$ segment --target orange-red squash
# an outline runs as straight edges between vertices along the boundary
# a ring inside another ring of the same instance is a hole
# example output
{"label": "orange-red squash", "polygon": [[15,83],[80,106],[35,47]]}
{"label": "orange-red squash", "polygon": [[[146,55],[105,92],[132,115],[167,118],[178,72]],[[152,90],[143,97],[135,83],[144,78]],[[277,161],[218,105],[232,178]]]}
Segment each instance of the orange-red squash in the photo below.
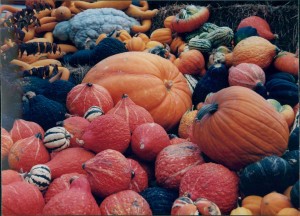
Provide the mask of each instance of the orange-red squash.
{"label": "orange-red squash", "polygon": [[13,127],[10,131],[11,138],[12,138],[14,143],[19,140],[22,139],[27,138],[34,135],[38,133],[41,133],[42,137],[44,135],[44,131],[42,127],[36,123],[35,122],[27,121],[26,121],[22,119],[18,119],[14,121]]}
{"label": "orange-red squash", "polygon": [[289,73],[295,76],[298,76],[299,74],[299,59],[295,54],[288,52],[280,52],[275,58],[274,63],[273,61],[274,66],[277,70]]}
{"label": "orange-red squash", "polygon": [[[119,54],[104,59],[89,71],[83,80],[83,83],[97,83],[107,89],[113,98],[115,104],[120,100],[122,95],[125,93],[138,105],[143,107],[150,112],[155,122],[161,125],[167,130],[172,128],[179,123],[181,117],[187,109],[191,107],[191,93],[187,83],[183,75],[181,74],[173,63],[159,56],[153,54],[142,52],[129,52],[125,53]],[[176,105],[176,109],[174,109],[175,103]]]}
{"label": "orange-red squash", "polygon": [[1,160],[7,157],[11,148],[13,145],[13,141],[10,135],[5,129],[1,127]]}
{"label": "orange-red squash", "polygon": [[202,151],[211,159],[226,166],[231,169],[237,170],[251,163],[255,162],[268,155],[277,155],[281,156],[287,148],[289,134],[289,130],[285,119],[262,97],[253,91],[247,88],[238,86],[231,86],[211,95],[206,100],[203,107],[199,111],[193,125],[192,142],[197,143]]}

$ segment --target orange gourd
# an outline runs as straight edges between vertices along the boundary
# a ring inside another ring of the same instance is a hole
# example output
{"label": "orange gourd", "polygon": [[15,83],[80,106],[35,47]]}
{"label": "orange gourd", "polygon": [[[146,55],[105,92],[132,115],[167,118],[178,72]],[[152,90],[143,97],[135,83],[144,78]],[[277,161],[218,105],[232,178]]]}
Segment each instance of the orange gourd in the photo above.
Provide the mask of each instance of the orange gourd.
{"label": "orange gourd", "polygon": [[2,185],[6,185],[10,184],[14,182],[22,182],[24,180],[20,173],[16,172],[18,171],[10,170],[2,170],[1,173],[1,183]]}
{"label": "orange gourd", "polygon": [[13,141],[10,135],[5,129],[1,127],[1,160],[7,157],[11,148],[13,145]]}
{"label": "orange gourd", "polygon": [[[179,123],[181,117],[191,105],[191,93],[185,79],[173,63],[159,56],[153,54],[142,52],[127,52],[108,57],[100,62],[88,72],[83,81],[83,83],[90,82],[100,84],[109,91],[116,105],[124,92],[130,97],[133,102],[149,111],[155,122],[161,125],[168,130],[172,128]],[[172,106],[176,103],[176,109]]]}
{"label": "orange gourd", "polygon": [[128,51],[141,51],[145,50],[145,44],[143,40],[141,39],[143,38],[138,37],[134,37],[130,39],[129,39],[126,44],[126,49],[127,47]]}
{"label": "orange gourd", "polygon": [[146,45],[150,40],[150,38],[144,33],[138,33],[134,35],[134,37],[138,37],[142,38],[142,39]]}
{"label": "orange gourd", "polygon": [[42,137],[44,135],[44,131],[42,127],[36,123],[35,122],[27,121],[26,121],[22,119],[16,119],[14,122],[13,127],[10,131],[11,138],[12,138],[14,143],[21,139],[24,139],[34,135],[38,133],[41,133]]}
{"label": "orange gourd", "polygon": [[130,34],[125,30],[120,30],[116,32],[115,38],[123,42],[123,41],[128,40],[132,38]]}
{"label": "orange gourd", "polygon": [[177,53],[178,49],[181,45],[185,43],[180,36],[176,36],[178,37],[175,37],[172,41],[170,45],[171,52],[175,54]]}
{"label": "orange gourd", "polygon": [[296,210],[298,209],[292,208],[284,208],[278,212],[277,215],[278,216],[298,216],[300,215],[300,211]]}
{"label": "orange gourd", "polygon": [[[211,159],[226,166],[231,169],[237,170],[249,164],[257,161],[268,155],[276,155],[281,156],[286,149],[288,144],[289,130],[285,119],[262,97],[253,91],[247,88],[238,86],[231,86],[209,96],[204,103],[204,105],[199,111],[193,125],[192,142],[197,143],[202,151]],[[224,152],[226,152],[227,157],[224,157]]]}
{"label": "orange gourd", "polygon": [[252,195],[250,196],[245,197],[242,201],[242,207],[249,209],[252,213],[254,215],[260,215],[260,209],[262,198],[263,197]]}
{"label": "orange gourd", "polygon": [[107,37],[107,34],[105,33],[101,33],[98,37],[96,41],[96,44],[99,44],[103,39]]}
{"label": "orange gourd", "polygon": [[230,214],[231,215],[238,215],[236,216],[243,215],[252,215],[252,214],[251,210],[248,209],[244,207],[239,207],[237,208],[232,210]]}
{"label": "orange gourd", "polygon": [[157,46],[163,47],[165,46],[161,43],[157,41],[151,41],[150,39],[150,41],[146,43],[146,49],[148,49],[153,48]]}
{"label": "orange gourd", "polygon": [[192,128],[193,122],[198,112],[198,110],[188,110],[182,117],[180,121],[179,127],[178,130],[178,134],[180,138],[186,139],[190,137],[192,130]]}
{"label": "orange gourd", "polygon": [[61,21],[69,20],[72,16],[71,12],[69,8],[65,6],[61,6],[56,9],[55,10],[54,14],[56,18],[56,20]]}
{"label": "orange gourd", "polygon": [[170,44],[172,41],[172,33],[171,29],[167,28],[161,28],[154,30],[151,34],[150,36],[150,40],[155,41],[157,41],[163,44],[165,43]]}
{"label": "orange gourd", "polygon": [[275,58],[274,62],[274,66],[277,70],[289,73],[295,76],[298,76],[299,70],[299,59],[295,54],[288,52],[280,52]]}
{"label": "orange gourd", "polygon": [[285,196],[281,194],[276,192],[272,192],[264,196],[261,203],[261,215],[276,215],[281,210],[285,208],[292,208],[292,205],[289,199]]}
{"label": "orange gourd", "polygon": [[169,16],[165,18],[164,23],[164,27],[166,28],[170,28],[172,31],[172,20],[176,17],[174,16]]}

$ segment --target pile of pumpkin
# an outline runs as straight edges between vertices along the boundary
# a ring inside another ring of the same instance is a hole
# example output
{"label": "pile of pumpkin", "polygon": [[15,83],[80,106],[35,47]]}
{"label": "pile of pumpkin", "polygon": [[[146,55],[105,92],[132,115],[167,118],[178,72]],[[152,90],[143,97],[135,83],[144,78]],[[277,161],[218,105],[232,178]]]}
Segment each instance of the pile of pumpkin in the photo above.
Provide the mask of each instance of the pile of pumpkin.
{"label": "pile of pumpkin", "polygon": [[[12,127],[1,128],[1,160],[8,163],[8,169],[2,171],[2,215],[34,215],[38,214],[57,215],[106,215],[110,214],[121,215],[222,215],[299,215],[299,125],[294,121],[298,112],[298,83],[299,60],[297,55],[282,51],[271,43],[276,37],[265,20],[254,15],[241,21],[235,32],[227,27],[221,27],[209,22],[209,8],[192,5],[185,6],[178,14],[165,18],[165,28],[155,30],[150,35],[151,19],[158,10],[149,10],[147,1],[142,1],[140,6],[133,5],[130,1],[116,2],[102,1],[91,3],[80,1],[65,1],[62,6],[54,9],[50,2],[51,8],[30,10],[42,25],[36,27],[34,23],[20,29],[25,32],[20,43],[6,38],[1,48],[1,56],[12,64],[7,66],[21,75],[16,82],[22,86],[22,119],[14,119]],[[97,13],[124,17],[124,26],[99,34],[91,29],[100,28],[96,24],[88,31],[80,31],[81,27],[90,28],[79,22],[93,22]],[[76,83],[67,65],[78,67],[88,65],[92,67],[80,83]],[[5,53],[17,46],[19,56],[12,60]],[[12,6],[1,6],[18,14]],[[82,33],[74,37],[73,33],[78,30]],[[88,19],[86,14],[93,14],[92,18]],[[4,26],[9,27],[9,23],[4,21]]]}

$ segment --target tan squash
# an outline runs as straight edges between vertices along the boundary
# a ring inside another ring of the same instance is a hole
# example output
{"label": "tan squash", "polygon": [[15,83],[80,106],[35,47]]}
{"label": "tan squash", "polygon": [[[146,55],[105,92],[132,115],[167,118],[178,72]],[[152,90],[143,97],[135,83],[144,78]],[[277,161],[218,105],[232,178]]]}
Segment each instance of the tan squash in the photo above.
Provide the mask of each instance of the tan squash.
{"label": "tan squash", "polygon": [[289,198],[282,194],[276,192],[272,192],[264,196],[261,203],[261,215],[275,215],[279,213],[282,209],[287,208],[292,208],[292,205],[289,199]]}
{"label": "tan squash", "polygon": [[254,215],[260,215],[260,209],[262,198],[263,197],[252,195],[250,196],[245,197],[242,201],[242,207],[249,209],[252,213]]}
{"label": "tan squash", "polygon": [[146,48],[144,41],[143,42],[142,38],[138,37],[134,37],[130,39],[129,39],[127,43],[126,42],[126,47],[128,50],[129,51],[141,51],[145,50],[145,46]]}

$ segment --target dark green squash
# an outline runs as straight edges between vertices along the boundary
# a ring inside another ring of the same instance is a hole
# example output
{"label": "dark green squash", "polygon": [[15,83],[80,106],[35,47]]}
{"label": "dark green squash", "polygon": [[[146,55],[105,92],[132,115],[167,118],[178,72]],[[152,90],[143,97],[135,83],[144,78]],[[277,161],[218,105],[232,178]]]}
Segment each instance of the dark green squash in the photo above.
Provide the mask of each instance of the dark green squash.
{"label": "dark green squash", "polygon": [[279,73],[275,73],[273,74],[267,75],[266,80],[267,82],[273,79],[278,79],[285,80],[290,82],[295,83],[297,82],[294,76],[288,73],[284,72],[277,72]]}
{"label": "dark green squash", "polygon": [[299,150],[299,126],[295,127],[297,128],[293,128],[295,129],[290,133],[288,145],[288,149],[291,151],[295,150]]}
{"label": "dark green squash", "polygon": [[23,97],[23,102],[22,106],[23,110],[23,118],[24,120],[36,122],[38,124],[46,131],[50,128],[55,127],[57,122],[62,121],[65,119],[66,110],[65,106],[58,102],[49,99],[42,95],[37,95],[33,92],[27,92]]}
{"label": "dark green squash", "polygon": [[300,207],[299,204],[299,190],[300,184],[299,179],[293,186],[290,193],[291,201],[293,205],[295,208],[299,208]]}
{"label": "dark green squash", "polygon": [[284,159],[290,164],[293,170],[294,180],[295,178],[294,182],[296,182],[299,178],[300,177],[299,174],[299,150],[296,150],[292,151],[288,151],[281,157]]}
{"label": "dark green squash", "polygon": [[294,183],[294,175],[293,170],[291,166],[287,161],[280,157],[276,156],[268,156],[257,162],[249,165],[242,170],[239,175],[240,177],[240,183],[239,187],[242,194],[246,196],[250,195],[254,195],[263,196],[273,191],[276,191],[280,193],[283,192],[286,188]]}
{"label": "dark green squash", "polygon": [[178,192],[173,190],[167,189],[160,187],[150,187],[152,188],[148,188],[140,193],[143,198],[147,201],[152,211],[153,215],[169,215],[171,214],[171,210],[173,203],[178,197],[179,196]]}
{"label": "dark green squash", "polygon": [[247,27],[243,27],[237,30],[237,31],[234,35],[234,45],[236,45],[242,40],[252,36],[258,36],[257,30],[254,28],[250,26],[245,26]]}
{"label": "dark green squash", "polygon": [[67,95],[75,85],[71,82],[63,80],[57,80],[52,83],[44,90],[43,95],[48,98],[52,100],[56,101],[63,104],[64,106],[66,103],[66,101]]}
{"label": "dark green squash", "polygon": [[193,104],[196,105],[201,102],[203,102],[208,94],[212,92],[216,92],[220,90],[229,86],[228,80],[228,76],[229,74],[228,70],[224,64],[216,64],[211,66],[210,66],[207,71],[203,78],[198,81],[195,88],[192,96]]}

